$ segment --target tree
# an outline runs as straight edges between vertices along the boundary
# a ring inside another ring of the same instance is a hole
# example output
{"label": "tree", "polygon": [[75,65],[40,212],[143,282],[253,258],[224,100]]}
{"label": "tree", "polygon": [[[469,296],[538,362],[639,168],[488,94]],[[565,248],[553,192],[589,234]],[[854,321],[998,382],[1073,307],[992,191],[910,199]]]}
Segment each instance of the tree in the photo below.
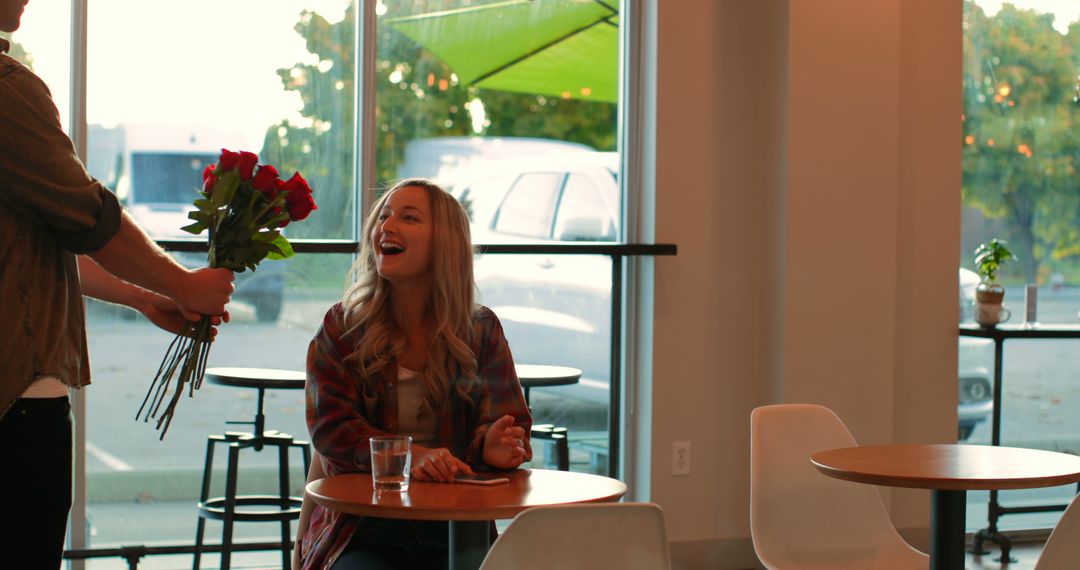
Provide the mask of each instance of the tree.
{"label": "tree", "polygon": [[965,1],[964,49],[966,61],[964,77],[963,203],[979,208],[987,217],[1004,220],[1026,280],[1035,283],[1042,265],[1076,255],[1080,250],[1080,234],[1075,230],[1080,217],[1080,197],[1077,192],[1076,175],[1080,135],[1075,129],[1073,99],[1078,66],[1076,48],[1079,30],[1074,23],[1067,38],[1053,29],[1053,16],[1006,5],[991,18],[970,0]]}
{"label": "tree", "polygon": [[[555,99],[543,96],[482,90],[458,83],[452,70],[413,41],[382,23],[392,16],[431,12],[459,4],[445,0],[416,0],[412,2],[386,3],[388,12],[379,18],[377,28],[375,140],[376,178],[381,188],[395,180],[407,142],[420,138],[479,134],[489,136],[528,136],[578,142],[602,151],[616,148],[616,107],[612,104]],[[267,130],[262,151],[263,159],[287,170],[301,170],[316,189],[319,205],[310,222],[297,229],[297,234],[339,238],[351,237],[353,201],[354,102],[356,95],[354,78],[355,58],[354,41],[356,9],[350,4],[341,20],[333,24],[317,13],[304,11],[294,29],[304,38],[317,63],[299,63],[278,72],[285,88],[300,94],[307,124],[295,125],[283,120]],[[479,132],[474,132],[470,105],[482,104],[486,120]]]}

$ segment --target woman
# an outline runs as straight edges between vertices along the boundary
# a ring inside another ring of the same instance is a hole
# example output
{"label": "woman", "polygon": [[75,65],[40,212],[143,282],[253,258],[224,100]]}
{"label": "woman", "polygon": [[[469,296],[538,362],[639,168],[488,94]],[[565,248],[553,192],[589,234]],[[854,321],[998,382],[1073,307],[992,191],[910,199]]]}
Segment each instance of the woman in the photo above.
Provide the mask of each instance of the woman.
{"label": "woman", "polygon": [[[457,474],[472,475],[474,468],[513,469],[532,458],[528,435],[532,423],[499,320],[489,309],[474,304],[472,252],[467,215],[455,198],[425,179],[407,179],[395,185],[376,202],[365,223],[360,255],[353,267],[353,281],[342,301],[330,309],[308,352],[307,421],[317,456],[311,475],[370,471],[369,436],[398,433],[413,436],[412,480],[452,483]],[[300,523],[298,547],[304,568],[435,568],[447,566],[447,523],[404,521],[345,515],[307,503]]]}

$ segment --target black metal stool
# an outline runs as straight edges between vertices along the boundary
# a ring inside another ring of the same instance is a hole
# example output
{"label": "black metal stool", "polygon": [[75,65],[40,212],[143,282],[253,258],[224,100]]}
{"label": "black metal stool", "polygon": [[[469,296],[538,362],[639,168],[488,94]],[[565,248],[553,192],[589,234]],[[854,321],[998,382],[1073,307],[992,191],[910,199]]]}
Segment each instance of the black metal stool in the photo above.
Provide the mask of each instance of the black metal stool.
{"label": "black metal stool", "polygon": [[[253,424],[253,432],[227,432],[223,435],[209,435],[199,504],[193,567],[199,570],[206,519],[223,520],[221,560],[220,569],[226,570],[230,568],[234,522],[281,522],[281,546],[283,569],[290,570],[292,541],[290,522],[299,518],[302,497],[291,496],[289,489],[289,450],[298,447],[302,453],[305,475],[310,467],[310,448],[308,442],[294,439],[291,435],[273,430],[265,430],[264,395],[266,389],[304,389],[305,375],[300,372],[281,370],[249,368],[212,368],[206,370],[205,378],[212,383],[228,386],[254,388],[258,390],[257,410],[254,421],[225,422],[229,424]],[[248,448],[260,451],[266,446],[277,447],[278,453],[279,495],[237,495],[240,450]],[[220,497],[209,497],[214,453],[217,443],[228,446],[228,455],[225,493]]]}
{"label": "black metal stool", "polygon": [[[519,364],[514,367],[523,388],[527,406],[530,398],[530,388],[569,385],[577,383],[580,379],[582,371],[576,368],[558,366]],[[549,424],[538,424],[532,426],[531,437],[535,439],[550,441],[554,443],[557,469],[564,471],[569,471],[570,460],[569,456],[568,433],[566,427],[559,427]]]}

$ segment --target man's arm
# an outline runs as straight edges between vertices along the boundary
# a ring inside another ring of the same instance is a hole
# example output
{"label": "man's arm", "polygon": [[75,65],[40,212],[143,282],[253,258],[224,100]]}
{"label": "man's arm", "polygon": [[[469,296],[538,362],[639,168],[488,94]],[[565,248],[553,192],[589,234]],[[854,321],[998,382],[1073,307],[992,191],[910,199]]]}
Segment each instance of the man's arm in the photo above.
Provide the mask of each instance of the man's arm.
{"label": "man's arm", "polygon": [[[159,328],[174,333],[180,333],[189,320],[198,319],[198,314],[184,314],[172,299],[124,281],[106,271],[88,256],[81,255],[77,257],[79,269],[82,294],[107,302],[124,305],[140,312]],[[215,326],[228,321],[227,311],[222,319],[215,317],[211,320]]]}
{"label": "man's arm", "polygon": [[[222,314],[232,292],[234,275],[231,270],[202,268],[195,270],[188,270],[179,264],[152,241],[137,225],[127,212],[122,213],[119,232],[99,250],[89,254],[100,268],[125,282],[173,299],[189,319],[195,320],[199,314],[206,315]],[[129,298],[136,293],[122,287],[117,293],[96,291],[104,295],[118,295]],[[85,290],[86,294],[107,300],[111,300]],[[116,300],[123,304],[129,304],[121,300]]]}

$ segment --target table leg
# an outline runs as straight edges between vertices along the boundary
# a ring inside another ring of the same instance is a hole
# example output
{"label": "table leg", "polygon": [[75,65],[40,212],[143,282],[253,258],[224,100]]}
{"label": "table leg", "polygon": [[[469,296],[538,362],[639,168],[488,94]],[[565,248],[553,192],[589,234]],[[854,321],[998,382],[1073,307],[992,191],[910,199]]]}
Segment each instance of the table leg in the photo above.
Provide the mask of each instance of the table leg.
{"label": "table leg", "polygon": [[449,538],[450,570],[478,570],[490,547],[490,521],[449,521]]}
{"label": "table leg", "polygon": [[965,566],[965,537],[966,491],[960,490],[932,490],[930,569],[935,570],[963,570]]}

